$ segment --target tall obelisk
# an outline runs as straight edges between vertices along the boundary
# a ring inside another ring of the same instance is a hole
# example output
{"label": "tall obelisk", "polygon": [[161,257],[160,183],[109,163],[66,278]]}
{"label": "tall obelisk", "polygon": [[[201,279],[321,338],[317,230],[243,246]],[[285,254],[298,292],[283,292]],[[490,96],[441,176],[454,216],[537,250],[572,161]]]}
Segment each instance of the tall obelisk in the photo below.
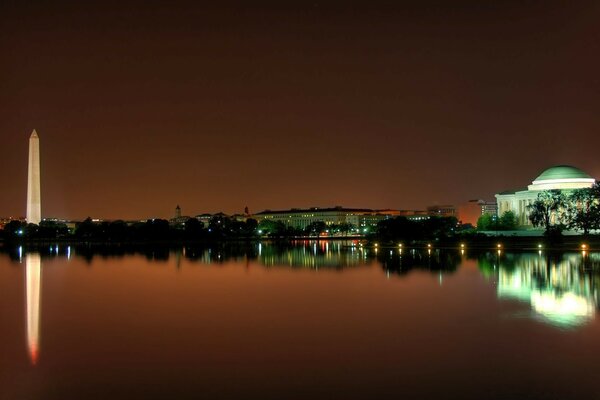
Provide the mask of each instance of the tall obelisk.
{"label": "tall obelisk", "polygon": [[39,224],[41,221],[41,206],[40,173],[40,162],[39,139],[38,134],[34,128],[29,140],[29,154],[28,177],[27,210],[26,218],[28,223]]}

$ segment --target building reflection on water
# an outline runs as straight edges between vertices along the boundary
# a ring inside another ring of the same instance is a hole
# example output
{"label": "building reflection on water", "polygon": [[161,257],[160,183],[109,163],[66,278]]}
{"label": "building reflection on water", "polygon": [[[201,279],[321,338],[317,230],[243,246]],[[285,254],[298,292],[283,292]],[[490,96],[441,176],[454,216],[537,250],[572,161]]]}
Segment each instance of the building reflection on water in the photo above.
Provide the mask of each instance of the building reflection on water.
{"label": "building reflection on water", "polygon": [[[295,268],[311,270],[357,268],[372,265],[380,266],[388,279],[394,276],[401,277],[415,270],[427,271],[438,276],[440,286],[445,276],[453,274],[469,256],[464,249],[437,249],[367,248],[354,241],[300,241],[293,243],[232,243],[215,246],[143,247],[133,247],[47,246],[38,248],[0,248],[16,261],[25,260],[27,342],[29,357],[33,365],[37,364],[40,351],[40,328],[42,257],[64,257],[67,261],[75,257],[79,257],[91,263],[95,256],[110,257],[121,257],[133,255],[143,255],[156,266],[167,265],[169,259],[174,258],[177,268],[192,268],[196,265],[220,265],[227,262],[243,263],[248,267],[252,264],[258,264],[268,268]],[[600,253],[565,253],[555,254],[542,252],[534,253],[506,253],[499,251],[475,254],[481,273],[495,282],[498,299],[515,300],[529,305],[533,317],[557,327],[565,328],[582,326],[593,320],[600,305]]]}
{"label": "building reflection on water", "polygon": [[70,260],[73,256],[85,260],[90,266],[96,257],[108,258],[140,255],[158,265],[165,264],[174,258],[177,268],[181,268],[184,259],[193,264],[208,264],[217,265],[229,262],[256,263],[266,267],[282,267],[306,269],[336,269],[353,268],[370,265],[376,262],[381,266],[387,275],[403,275],[414,269],[428,270],[437,273],[455,272],[464,256],[460,252],[435,249],[381,249],[365,247],[358,240],[329,241],[316,240],[300,240],[286,243],[270,242],[233,242],[210,245],[191,245],[172,247],[164,245],[100,245],[80,244],[68,246],[41,246],[25,248],[21,250],[0,247],[0,251],[5,253],[14,260],[20,260],[24,254],[35,252],[43,257],[64,257]]}
{"label": "building reflection on water", "polygon": [[201,248],[190,246],[175,250],[175,255],[180,254],[189,260],[207,264],[217,264],[231,261],[244,262],[254,261],[266,267],[285,267],[317,270],[321,268],[340,269],[359,266],[370,263],[372,257],[368,256],[368,250],[362,248],[352,241],[341,241],[337,242],[303,240],[290,243],[271,243],[267,242],[254,244],[243,247],[220,246],[212,248]]}
{"label": "building reflection on water", "polygon": [[574,327],[583,325],[591,321],[595,316],[596,310],[600,305],[598,289],[600,284],[600,275],[599,271],[600,261],[599,254],[575,253],[568,253],[552,255],[545,254],[541,252],[535,253],[511,254],[489,254],[479,258],[479,267],[487,274],[497,278],[497,294],[499,299],[513,299],[530,304],[534,317],[556,326],[563,327]]}
{"label": "building reflection on water", "polygon": [[39,345],[41,294],[41,258],[39,253],[33,253],[25,255],[26,267],[26,310],[27,332],[27,338],[28,350],[31,362],[34,366],[37,363],[40,349]]}
{"label": "building reflection on water", "polygon": [[452,250],[428,249],[404,249],[400,248],[395,250],[387,249],[382,249],[376,252],[375,256],[388,277],[390,274],[405,275],[416,269],[427,271],[437,274],[441,285],[443,279],[443,275],[452,273],[456,271],[461,261],[461,253]]}
{"label": "building reflection on water", "polygon": [[279,246],[271,244],[266,245],[262,244],[258,244],[258,259],[261,264],[268,267],[283,266],[312,269],[327,268],[337,269],[351,267],[355,267],[368,262],[366,250],[357,246],[352,242],[344,242],[312,241],[306,240],[304,241],[298,241],[289,246]]}

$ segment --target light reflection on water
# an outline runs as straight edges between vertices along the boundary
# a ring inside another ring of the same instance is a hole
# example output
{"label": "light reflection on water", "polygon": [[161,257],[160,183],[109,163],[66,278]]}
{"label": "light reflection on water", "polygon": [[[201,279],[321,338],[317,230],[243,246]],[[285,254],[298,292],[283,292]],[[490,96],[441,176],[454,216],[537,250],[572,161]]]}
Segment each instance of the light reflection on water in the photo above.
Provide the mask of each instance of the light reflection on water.
{"label": "light reflection on water", "polygon": [[[598,290],[600,283],[600,255],[596,253],[545,253],[478,252],[462,249],[432,249],[390,248],[369,249],[352,242],[324,242],[302,241],[288,245],[269,243],[207,247],[189,246],[173,248],[151,247],[147,248],[70,246],[46,246],[42,249],[4,249],[16,265],[24,266],[22,274],[25,284],[25,310],[26,330],[20,340],[25,342],[30,365],[39,368],[46,358],[40,344],[41,316],[42,303],[41,288],[44,274],[54,274],[53,268],[43,268],[45,262],[68,266],[81,270],[83,265],[98,273],[113,259],[140,259],[140,254],[146,259],[145,268],[173,270],[177,276],[185,278],[200,270],[211,270],[218,279],[219,272],[231,279],[231,266],[252,269],[287,271],[296,270],[308,273],[286,275],[285,285],[293,285],[294,279],[304,279],[307,274],[321,280],[320,271],[331,271],[335,274],[325,274],[321,279],[329,279],[339,273],[373,279],[371,271],[380,271],[378,279],[383,281],[416,283],[411,277],[418,277],[420,282],[435,282],[435,286],[425,286],[429,302],[410,305],[384,302],[381,307],[391,310],[369,321],[390,329],[390,323],[381,318],[396,318],[393,310],[401,305],[420,317],[409,317],[413,324],[409,327],[420,334],[411,341],[427,335],[426,326],[435,323],[426,319],[443,305],[434,302],[448,301],[444,294],[445,285],[449,284],[455,296],[461,294],[453,284],[455,276],[461,279],[474,273],[481,281],[487,292],[495,293],[499,305],[516,304],[528,310],[527,319],[546,330],[576,332],[594,323],[597,310],[600,305]],[[371,281],[356,304],[379,298],[378,290]],[[349,309],[340,309],[340,327],[349,323],[357,306],[347,302]],[[409,286],[387,286],[398,293],[409,291]],[[448,321],[438,329],[453,329],[452,315],[448,315]],[[477,307],[480,299],[468,293],[468,302]],[[369,353],[364,353],[362,362],[376,363]],[[443,346],[426,342],[414,345],[427,351],[427,345]],[[463,283],[462,289],[471,294],[472,283]],[[44,313],[60,313],[55,307],[46,307]],[[478,325],[474,324],[468,333],[477,336]],[[490,335],[489,328],[481,328],[481,336]],[[391,328],[389,340],[401,332]],[[58,293],[44,292],[45,301]],[[285,323],[278,328],[289,336]],[[118,269],[109,272],[114,276],[123,273]],[[332,321],[330,328],[337,332],[338,326]],[[341,292],[337,284],[337,292],[333,288],[332,296]],[[134,273],[146,274],[142,268]],[[215,301],[209,296],[202,301]],[[201,322],[202,315],[194,314]]]}
{"label": "light reflection on water", "polygon": [[41,298],[41,279],[42,275],[41,268],[41,259],[39,254],[35,253],[31,253],[26,255],[26,265],[25,269],[26,277],[26,299],[27,337],[27,341],[30,360],[33,365],[37,363],[39,351],[39,329]]}
{"label": "light reflection on water", "polygon": [[547,254],[539,252],[533,253],[507,254],[501,258],[488,255],[479,258],[479,267],[489,276],[493,276],[497,281],[497,293],[499,299],[512,299],[527,303],[531,306],[532,316],[550,324],[560,327],[574,327],[585,324],[593,319],[600,304],[598,294],[600,271],[598,267],[598,254],[584,255],[579,253]]}
{"label": "light reflection on water", "polygon": [[[161,247],[137,248],[73,246],[63,246],[62,252],[58,245],[49,246],[44,256],[66,257],[69,261],[73,255],[82,257],[91,263],[94,257],[124,256],[141,253],[150,261],[167,261],[174,257],[176,267],[181,269],[181,260],[185,259],[204,264],[219,264],[224,262],[257,260],[264,268],[285,267],[317,270],[321,268],[336,269],[356,268],[377,262],[385,272],[386,277],[406,275],[414,270],[425,270],[437,275],[441,286],[445,274],[452,274],[458,269],[462,261],[468,258],[464,248],[443,250],[399,248],[380,251],[359,246],[357,241],[311,241],[305,240],[286,245],[267,243],[250,244],[239,248],[235,246],[208,248],[190,246],[173,248]],[[532,317],[559,327],[573,327],[585,324],[594,318],[600,303],[598,289],[600,282],[600,253],[573,253],[547,254],[540,251],[536,253],[515,253],[489,252],[475,254],[479,268],[485,277],[492,278],[497,287],[497,295],[500,300],[516,300],[531,305]],[[32,362],[36,361],[38,349],[37,339],[39,312],[41,272],[41,256],[37,251],[24,254],[23,248],[19,246],[16,251],[19,260],[26,259],[28,341]]]}

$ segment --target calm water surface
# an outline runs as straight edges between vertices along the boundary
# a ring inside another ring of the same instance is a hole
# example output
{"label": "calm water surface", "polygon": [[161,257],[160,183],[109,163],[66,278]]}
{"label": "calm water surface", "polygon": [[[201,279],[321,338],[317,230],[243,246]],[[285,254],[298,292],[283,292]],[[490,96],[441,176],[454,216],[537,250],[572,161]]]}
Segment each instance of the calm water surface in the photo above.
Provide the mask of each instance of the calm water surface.
{"label": "calm water surface", "polygon": [[280,399],[463,398],[497,399],[512,398],[600,398],[600,325],[596,317],[599,303],[600,253],[475,253],[453,249],[435,250],[380,249],[377,253],[346,243],[305,242],[287,248],[268,244],[214,248],[145,249],[139,253],[121,248],[99,251],[83,247],[49,246],[40,252],[16,248],[0,253],[0,399],[28,399],[245,398]]}

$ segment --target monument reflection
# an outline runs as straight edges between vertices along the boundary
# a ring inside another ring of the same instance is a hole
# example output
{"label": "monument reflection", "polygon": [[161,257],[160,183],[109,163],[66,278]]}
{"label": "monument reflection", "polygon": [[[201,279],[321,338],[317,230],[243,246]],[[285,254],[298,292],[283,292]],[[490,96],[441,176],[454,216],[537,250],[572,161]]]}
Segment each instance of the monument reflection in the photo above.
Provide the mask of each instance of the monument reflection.
{"label": "monument reflection", "polygon": [[600,278],[597,268],[593,268],[598,262],[596,253],[591,255],[576,253],[569,253],[554,255],[547,255],[541,252],[535,253],[496,255],[488,255],[479,259],[479,268],[492,275],[497,279],[497,296],[501,299],[511,299],[530,304],[533,317],[558,327],[568,328],[585,325],[595,318],[596,309],[600,304],[598,293]]}
{"label": "monument reflection", "polygon": [[27,338],[28,350],[31,362],[33,365],[37,364],[39,353],[39,330],[41,298],[41,259],[40,254],[36,253],[26,254],[26,309],[27,331]]}
{"label": "monument reflection", "polygon": [[[321,269],[349,269],[364,268],[373,265],[381,267],[388,278],[392,275],[403,277],[416,270],[428,271],[439,275],[441,284],[443,275],[455,274],[469,257],[465,255],[465,251],[448,250],[384,249],[379,250],[367,249],[352,242],[300,241],[286,245],[271,243],[257,243],[246,246],[196,247],[163,248],[157,247],[138,249],[123,248],[102,250],[86,247],[64,247],[52,246],[28,251],[21,248],[6,250],[13,260],[25,260],[27,345],[29,357],[32,365],[38,364],[40,349],[40,319],[41,305],[42,257],[64,257],[69,260],[74,256],[91,261],[95,255],[127,257],[137,254],[145,256],[153,265],[163,264],[174,254],[178,268],[192,268],[199,264],[219,265],[230,261],[250,267],[250,260],[266,268]],[[497,297],[502,300],[516,300],[529,306],[531,310],[530,316],[557,328],[571,328],[583,326],[593,321],[600,302],[598,290],[600,283],[600,253],[564,253],[560,254],[532,253],[512,253],[494,252],[476,256],[481,273],[495,282]],[[182,258],[188,262],[182,265]]]}

